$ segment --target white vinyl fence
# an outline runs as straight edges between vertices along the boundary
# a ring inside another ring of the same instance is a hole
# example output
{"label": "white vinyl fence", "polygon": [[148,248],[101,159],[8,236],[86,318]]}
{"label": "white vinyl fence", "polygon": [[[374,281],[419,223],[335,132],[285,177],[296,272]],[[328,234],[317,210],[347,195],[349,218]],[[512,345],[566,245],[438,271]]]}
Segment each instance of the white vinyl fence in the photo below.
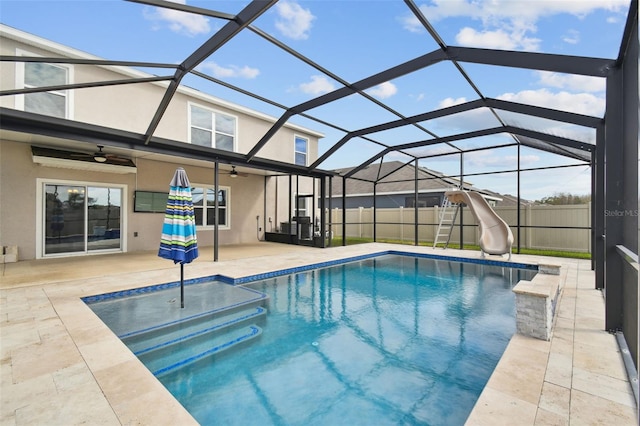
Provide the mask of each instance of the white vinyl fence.
{"label": "white vinyl fence", "polygon": [[[520,247],[525,248],[583,252],[591,252],[591,233],[589,228],[591,222],[590,203],[581,205],[563,205],[559,206],[541,205],[521,207],[520,230]],[[415,208],[401,208],[376,209],[376,240],[390,239],[413,242],[415,237]],[[346,237],[373,238],[373,208],[358,208],[346,210]],[[433,242],[437,231],[440,207],[418,208],[418,241],[423,242]],[[473,216],[468,208],[464,208],[462,218],[464,226],[464,244],[477,245],[478,241],[479,231]],[[495,212],[510,225],[515,239],[514,248],[518,245],[517,220],[517,207],[494,207]],[[342,237],[342,210],[337,208],[331,211],[332,232],[335,237]],[[456,226],[451,237],[451,243],[460,243],[459,227]],[[460,222],[459,216],[456,223]]]}

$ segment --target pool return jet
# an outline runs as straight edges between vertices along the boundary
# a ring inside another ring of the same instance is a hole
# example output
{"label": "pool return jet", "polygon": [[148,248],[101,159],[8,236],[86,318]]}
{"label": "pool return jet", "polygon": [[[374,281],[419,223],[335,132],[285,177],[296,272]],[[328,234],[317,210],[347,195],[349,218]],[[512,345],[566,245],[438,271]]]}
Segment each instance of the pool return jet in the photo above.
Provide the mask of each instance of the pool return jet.
{"label": "pool return jet", "polygon": [[496,255],[509,254],[509,260],[511,260],[512,247],[514,239],[512,232],[506,222],[500,218],[487,202],[479,193],[475,192],[459,190],[445,192],[445,200],[440,217],[440,221],[434,244],[434,249],[440,241],[440,237],[447,236],[446,242],[444,248],[448,246],[454,223],[460,204],[466,204],[470,209],[480,228],[480,234],[479,243],[483,258],[486,254]]}

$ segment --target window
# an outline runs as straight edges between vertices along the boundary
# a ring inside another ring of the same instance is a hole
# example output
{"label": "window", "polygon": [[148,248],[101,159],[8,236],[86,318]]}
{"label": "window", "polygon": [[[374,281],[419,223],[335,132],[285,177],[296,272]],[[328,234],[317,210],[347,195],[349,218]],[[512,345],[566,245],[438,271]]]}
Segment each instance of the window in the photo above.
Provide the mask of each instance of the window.
{"label": "window", "polygon": [[[198,227],[213,227],[215,224],[215,188],[211,186],[198,185],[192,188],[192,195],[196,225]],[[218,200],[219,219],[218,224],[222,229],[230,229],[229,216],[229,187],[219,187]]]}
{"label": "window", "polygon": [[[17,63],[16,70],[16,86],[20,88],[30,88],[48,86],[56,86],[69,84],[71,80],[72,68],[65,65],[30,62]],[[70,104],[71,92],[64,90],[54,90],[56,91],[23,94],[16,97],[16,108],[26,111],[46,115],[63,118],[70,118]],[[30,53],[18,51],[18,55],[29,56],[36,56]]]}
{"label": "window", "polygon": [[293,216],[303,217],[310,216],[311,205],[310,207],[312,195],[297,195],[295,199],[296,201],[294,205],[295,209]]}
{"label": "window", "polygon": [[298,165],[306,166],[307,164],[308,144],[308,140],[299,136],[295,136],[295,164]]}
{"label": "window", "polygon": [[[434,195],[435,196],[422,195],[418,195],[418,207],[432,207],[440,205],[440,196]],[[405,207],[410,208],[415,207],[415,196],[411,196],[409,197],[405,197]]]}
{"label": "window", "polygon": [[190,105],[190,143],[198,145],[231,151],[234,151],[236,130],[236,118],[232,116],[227,115],[194,105]]}

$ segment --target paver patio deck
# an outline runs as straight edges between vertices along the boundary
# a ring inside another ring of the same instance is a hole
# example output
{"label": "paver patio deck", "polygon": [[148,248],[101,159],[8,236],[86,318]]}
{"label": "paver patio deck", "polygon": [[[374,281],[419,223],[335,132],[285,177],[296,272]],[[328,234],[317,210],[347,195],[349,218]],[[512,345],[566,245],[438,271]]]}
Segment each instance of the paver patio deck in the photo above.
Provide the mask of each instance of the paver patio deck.
{"label": "paver patio deck", "polygon": [[[93,424],[187,425],[197,423],[142,364],[79,298],[85,296],[179,280],[179,268],[150,252],[29,261],[0,265],[0,425],[60,425]],[[615,337],[604,330],[604,300],[601,292],[594,289],[594,277],[589,261],[553,258],[553,262],[562,264],[563,287],[553,337],[549,343],[515,334],[467,422],[471,425],[574,425],[579,424],[638,425],[637,406]],[[213,263],[212,248],[201,248],[200,258],[185,267],[185,278],[219,274],[238,277],[393,249],[477,258],[478,252],[380,244],[368,244],[322,249],[267,243],[220,247],[220,261]],[[519,262],[537,262],[539,258],[515,254],[513,260]]]}

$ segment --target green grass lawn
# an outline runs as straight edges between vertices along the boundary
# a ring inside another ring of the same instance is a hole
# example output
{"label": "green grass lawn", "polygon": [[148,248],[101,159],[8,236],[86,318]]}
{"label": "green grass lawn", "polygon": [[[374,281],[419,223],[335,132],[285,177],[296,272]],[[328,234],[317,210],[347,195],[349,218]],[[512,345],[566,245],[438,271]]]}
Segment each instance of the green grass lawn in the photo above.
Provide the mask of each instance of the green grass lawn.
{"label": "green grass lawn", "polygon": [[[554,250],[548,250],[526,249],[524,248],[520,250],[520,254],[525,254],[543,256],[563,257],[568,258],[587,259],[591,259],[591,253]],[[373,242],[373,239],[367,238],[362,238],[348,237],[346,244],[349,245]],[[387,239],[378,239],[377,242],[384,243],[389,243],[405,245],[413,245],[414,242]],[[342,245],[342,237],[334,237],[331,243],[332,246],[337,246]],[[480,250],[480,246],[468,245],[464,245],[464,249],[469,250]],[[432,246],[434,242],[420,242],[419,246]],[[458,244],[450,243],[448,247],[454,249],[459,249],[460,245]],[[442,247],[443,245],[439,243],[438,247]]]}

